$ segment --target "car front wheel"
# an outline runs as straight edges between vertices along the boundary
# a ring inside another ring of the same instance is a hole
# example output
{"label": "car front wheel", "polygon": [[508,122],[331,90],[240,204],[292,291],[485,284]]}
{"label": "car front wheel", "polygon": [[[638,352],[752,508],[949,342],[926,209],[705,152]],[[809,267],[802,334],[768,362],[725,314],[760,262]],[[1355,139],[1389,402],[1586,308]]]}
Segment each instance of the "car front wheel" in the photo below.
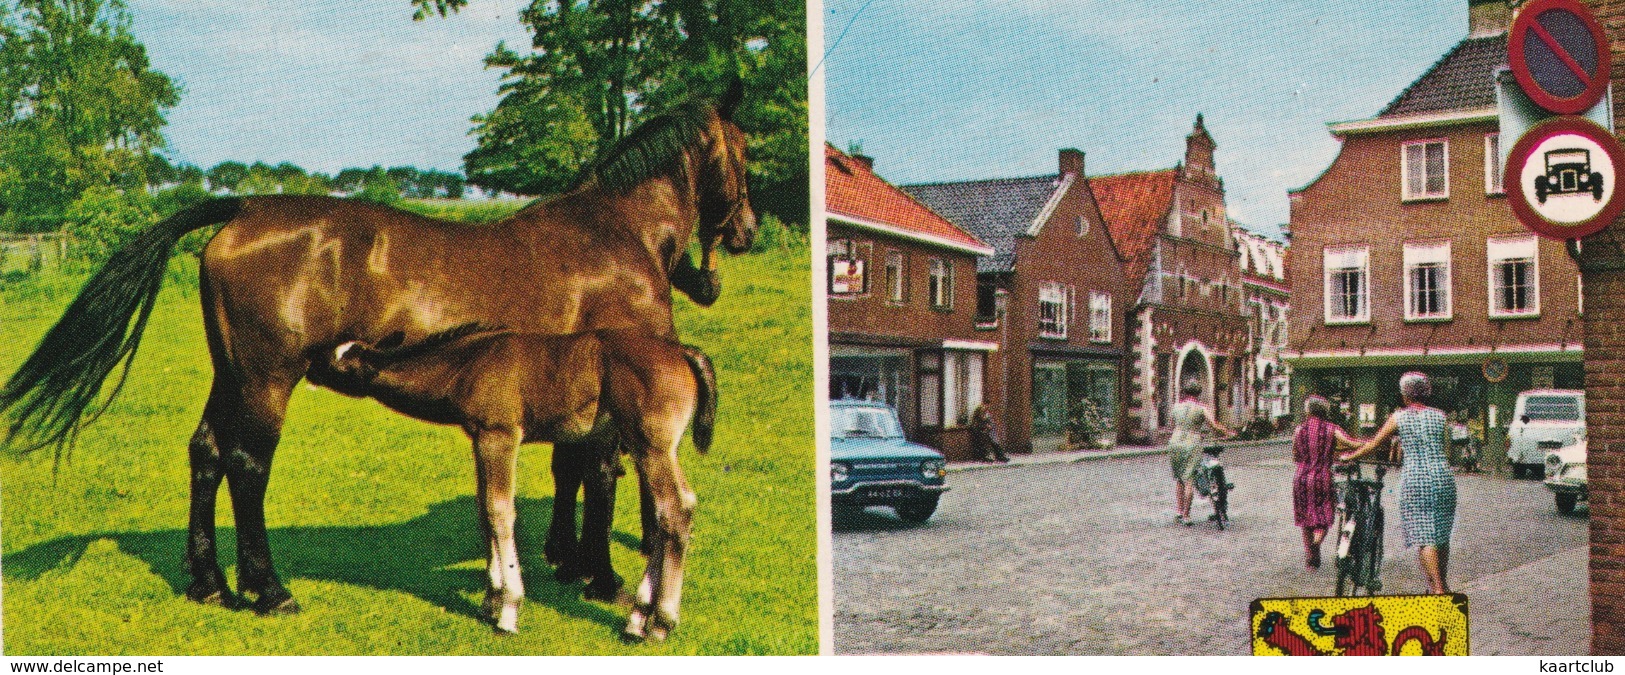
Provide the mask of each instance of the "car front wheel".
{"label": "car front wheel", "polygon": [[1555,497],[1557,512],[1564,514],[1570,514],[1575,510],[1578,498],[1575,494],[1556,493]]}
{"label": "car front wheel", "polygon": [[911,502],[900,503],[895,506],[896,513],[902,520],[912,523],[923,523],[932,516],[938,505],[939,495],[932,495],[922,500]]}

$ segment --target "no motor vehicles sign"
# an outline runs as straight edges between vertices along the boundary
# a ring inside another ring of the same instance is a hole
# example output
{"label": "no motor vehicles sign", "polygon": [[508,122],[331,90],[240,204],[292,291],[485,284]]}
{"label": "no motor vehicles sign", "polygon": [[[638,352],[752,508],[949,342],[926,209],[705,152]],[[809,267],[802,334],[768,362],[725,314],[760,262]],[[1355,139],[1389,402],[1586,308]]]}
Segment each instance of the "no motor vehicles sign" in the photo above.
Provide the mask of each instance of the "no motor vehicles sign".
{"label": "no motor vehicles sign", "polygon": [[1542,236],[1563,240],[1583,237],[1601,230],[1614,220],[1625,206],[1617,181],[1625,172],[1621,162],[1625,151],[1609,132],[1594,123],[1580,117],[1566,116],[1549,119],[1536,125],[1520,138],[1509,154],[1504,180],[1511,209],[1524,225]]}

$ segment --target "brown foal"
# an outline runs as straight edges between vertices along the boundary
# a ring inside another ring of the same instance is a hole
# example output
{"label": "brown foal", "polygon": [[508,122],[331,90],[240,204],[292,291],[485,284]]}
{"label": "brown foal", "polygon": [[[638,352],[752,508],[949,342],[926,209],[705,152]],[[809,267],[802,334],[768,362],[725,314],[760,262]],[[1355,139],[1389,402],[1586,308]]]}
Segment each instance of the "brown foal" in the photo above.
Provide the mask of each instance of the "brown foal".
{"label": "brown foal", "polygon": [[[430,422],[460,426],[472,438],[477,471],[481,527],[489,545],[489,588],[483,607],[500,632],[515,632],[523,590],[515,539],[514,475],[519,444],[527,442],[577,442],[617,432],[654,506],[654,541],[644,543],[649,558],[632,614],[622,633],[630,640],[661,639],[677,624],[684,558],[696,499],[678,464],[677,449],[686,426],[708,399],[704,375],[681,344],[639,330],[608,330],[557,336],[467,326],[432,335],[417,344],[386,350],[355,340],[313,355],[310,381],[353,396],[368,396],[401,413]],[[711,430],[696,428],[696,439],[709,438]]]}

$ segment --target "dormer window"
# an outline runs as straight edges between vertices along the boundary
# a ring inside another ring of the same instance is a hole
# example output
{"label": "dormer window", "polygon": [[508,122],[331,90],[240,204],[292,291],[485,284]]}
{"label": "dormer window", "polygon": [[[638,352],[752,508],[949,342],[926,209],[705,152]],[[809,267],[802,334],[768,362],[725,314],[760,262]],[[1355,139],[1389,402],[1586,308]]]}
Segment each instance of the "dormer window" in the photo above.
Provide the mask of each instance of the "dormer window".
{"label": "dormer window", "polygon": [[1090,228],[1090,224],[1088,218],[1084,215],[1080,214],[1077,218],[1077,232],[1079,237],[1086,237]]}

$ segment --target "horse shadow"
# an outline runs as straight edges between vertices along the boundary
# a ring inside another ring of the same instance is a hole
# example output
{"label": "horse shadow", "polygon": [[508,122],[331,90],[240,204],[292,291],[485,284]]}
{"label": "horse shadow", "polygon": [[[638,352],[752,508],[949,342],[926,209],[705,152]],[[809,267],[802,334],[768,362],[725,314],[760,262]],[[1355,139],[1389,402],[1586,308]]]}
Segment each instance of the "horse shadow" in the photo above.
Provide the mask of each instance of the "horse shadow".
{"label": "horse shadow", "polygon": [[[479,603],[489,581],[484,566],[486,551],[476,519],[476,505],[471,495],[431,505],[426,514],[401,523],[367,526],[300,526],[269,529],[270,544],[282,578],[322,580],[410,594],[453,613],[484,620]],[[177,594],[183,594],[191,580],[184,558],[188,534],[185,528],[145,532],[96,533],[52,539],[4,556],[3,575],[7,580],[32,581],[52,570],[75,565],[92,541],[113,540],[121,552],[141,560]],[[560,613],[590,620],[618,630],[626,618],[609,607],[582,599],[580,583],[559,583],[541,554],[551,516],[552,498],[517,498],[516,535],[527,601],[548,605]],[[216,534],[223,565],[229,563],[236,549],[235,528],[221,527]],[[611,541],[635,552],[639,538],[616,530]]]}

